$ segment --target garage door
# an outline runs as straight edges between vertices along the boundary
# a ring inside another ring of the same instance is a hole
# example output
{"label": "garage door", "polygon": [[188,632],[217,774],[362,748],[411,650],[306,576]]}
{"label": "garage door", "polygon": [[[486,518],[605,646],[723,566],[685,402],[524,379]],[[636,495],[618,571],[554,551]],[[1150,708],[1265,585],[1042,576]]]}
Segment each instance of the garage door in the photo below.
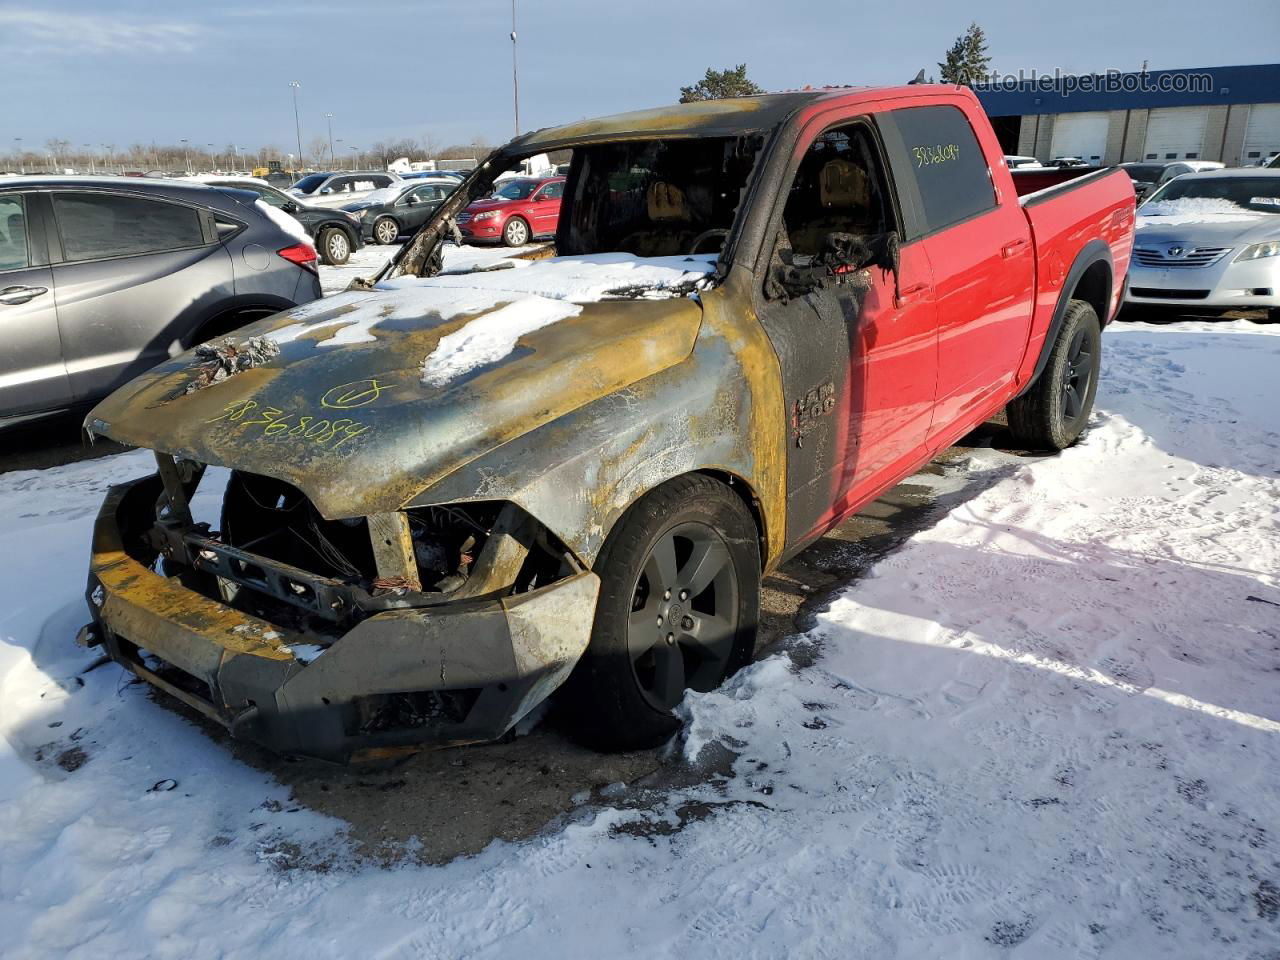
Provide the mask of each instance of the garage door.
{"label": "garage door", "polygon": [[1280,152],[1280,104],[1257,104],[1250,106],[1242,159],[1243,163],[1248,164]]}
{"label": "garage door", "polygon": [[1159,161],[1202,158],[1207,112],[1205,107],[1153,108],[1149,114],[1143,159]]}
{"label": "garage door", "polygon": [[1100,164],[1105,151],[1108,126],[1108,112],[1082,112],[1056,115],[1051,148],[1051,158],[1068,157],[1078,157],[1092,164]]}

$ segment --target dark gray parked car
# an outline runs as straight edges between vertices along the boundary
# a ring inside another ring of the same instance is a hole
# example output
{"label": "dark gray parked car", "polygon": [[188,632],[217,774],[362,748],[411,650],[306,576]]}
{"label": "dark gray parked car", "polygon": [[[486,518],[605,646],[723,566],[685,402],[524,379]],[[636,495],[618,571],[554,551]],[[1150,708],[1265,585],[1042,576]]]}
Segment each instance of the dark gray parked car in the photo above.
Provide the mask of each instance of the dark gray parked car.
{"label": "dark gray parked car", "polygon": [[92,402],[158,363],[194,345],[268,315],[321,297],[314,249],[296,223],[260,204],[252,193],[188,183],[117,178],[25,177],[0,179],[0,426]]}

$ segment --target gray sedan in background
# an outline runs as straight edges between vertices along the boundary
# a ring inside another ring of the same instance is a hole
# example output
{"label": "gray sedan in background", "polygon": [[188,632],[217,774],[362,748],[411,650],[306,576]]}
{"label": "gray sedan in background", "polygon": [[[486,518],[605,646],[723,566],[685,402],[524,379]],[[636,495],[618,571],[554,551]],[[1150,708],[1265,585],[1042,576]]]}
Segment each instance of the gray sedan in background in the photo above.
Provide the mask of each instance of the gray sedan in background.
{"label": "gray sedan in background", "polygon": [[314,247],[297,223],[243,191],[172,181],[133,180],[125,178],[15,177],[0,181],[0,412],[0,427],[93,402],[154,365],[198,343],[226,333],[262,317],[321,297]]}

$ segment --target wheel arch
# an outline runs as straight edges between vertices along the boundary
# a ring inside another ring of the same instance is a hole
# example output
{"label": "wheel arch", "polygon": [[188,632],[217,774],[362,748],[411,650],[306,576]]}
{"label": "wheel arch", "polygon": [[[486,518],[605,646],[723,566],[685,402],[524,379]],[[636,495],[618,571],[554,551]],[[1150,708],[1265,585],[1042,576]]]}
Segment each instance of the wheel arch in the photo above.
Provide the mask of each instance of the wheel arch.
{"label": "wheel arch", "polygon": [[1070,267],[1054,310],[1032,374],[1017,395],[1022,396],[1037,382],[1045,368],[1071,301],[1079,299],[1092,305],[1103,327],[1107,323],[1114,280],[1114,270],[1109,246],[1101,238],[1095,238],[1084,245]]}
{"label": "wheel arch", "polygon": [[254,296],[242,298],[234,298],[222,302],[213,310],[190,328],[190,332],[183,339],[184,345],[188,348],[220,334],[215,332],[229,321],[239,316],[245,316],[250,318],[235,326],[241,326],[252,321],[294,308],[297,304],[284,298],[264,296]]}

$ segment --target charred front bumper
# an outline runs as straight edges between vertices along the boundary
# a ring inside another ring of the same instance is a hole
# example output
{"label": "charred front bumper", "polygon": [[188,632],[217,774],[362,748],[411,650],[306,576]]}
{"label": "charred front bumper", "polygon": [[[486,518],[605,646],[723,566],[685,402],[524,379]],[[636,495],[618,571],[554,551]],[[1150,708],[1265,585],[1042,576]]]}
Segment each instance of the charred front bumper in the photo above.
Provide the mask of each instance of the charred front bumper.
{"label": "charred front bumper", "polygon": [[289,630],[191,589],[139,547],[164,487],[159,477],[152,476],[111,488],[96,522],[87,595],[98,635],[110,656],[133,673],[226,727],[232,736],[256,742],[276,752],[358,763],[423,746],[485,741],[498,738],[564,681],[588,643],[599,585],[598,576],[585,570],[516,595],[381,610],[335,629],[318,644],[314,635]]}

